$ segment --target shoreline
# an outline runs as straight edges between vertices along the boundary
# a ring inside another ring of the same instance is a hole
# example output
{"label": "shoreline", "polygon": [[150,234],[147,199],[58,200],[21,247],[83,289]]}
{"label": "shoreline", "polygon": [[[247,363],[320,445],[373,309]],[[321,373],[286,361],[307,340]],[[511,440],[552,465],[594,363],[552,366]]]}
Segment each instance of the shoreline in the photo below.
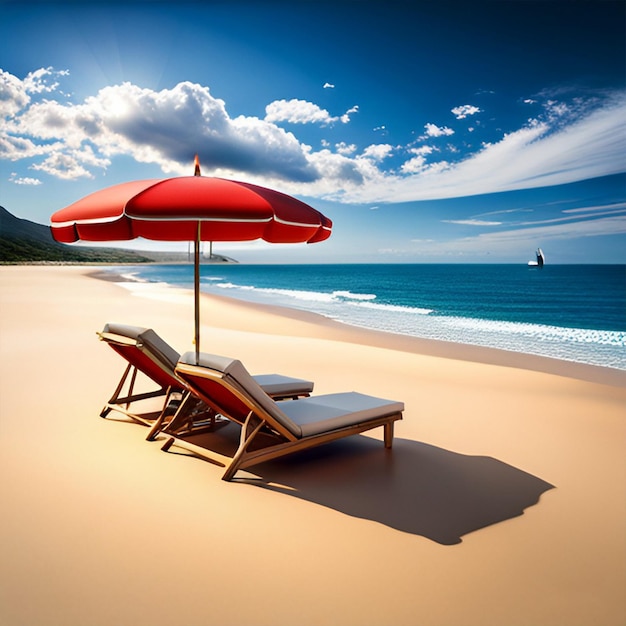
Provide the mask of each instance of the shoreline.
{"label": "shoreline", "polygon": [[[290,307],[254,302],[227,296],[201,292],[201,301],[226,303],[233,307],[239,307],[252,313],[259,311],[310,325],[310,330],[315,334],[322,333],[325,338],[376,347],[387,347],[399,351],[428,356],[516,368],[556,375],[597,383],[626,388],[626,370],[583,363],[490,347],[417,337],[372,329],[346,323],[331,319],[321,314]],[[154,285],[156,289],[163,289],[175,291],[186,291],[192,294],[193,290],[169,285],[164,288],[153,283],[145,283],[127,278],[116,272],[102,270],[85,272],[89,277],[115,283],[125,283],[143,285]],[[257,327],[258,332],[263,332],[263,328]]]}

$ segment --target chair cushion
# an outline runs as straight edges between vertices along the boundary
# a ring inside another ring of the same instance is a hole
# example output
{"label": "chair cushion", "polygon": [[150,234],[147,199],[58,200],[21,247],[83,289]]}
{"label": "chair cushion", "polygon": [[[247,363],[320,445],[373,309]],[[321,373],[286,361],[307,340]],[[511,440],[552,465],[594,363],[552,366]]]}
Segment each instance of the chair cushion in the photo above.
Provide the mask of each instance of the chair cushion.
{"label": "chair cushion", "polygon": [[103,333],[108,333],[120,335],[126,337],[137,340],[138,335],[147,330],[146,328],[129,325],[113,323],[108,323],[104,325]]}
{"label": "chair cushion", "polygon": [[180,358],[179,362],[184,364],[205,367],[222,373],[229,383],[248,394],[253,401],[262,408],[284,428],[297,437],[301,437],[301,428],[291,421],[281,410],[276,402],[272,400],[254,379],[239,360],[228,357],[206,353],[201,353],[197,362],[195,352],[187,352]]}
{"label": "chair cushion", "polygon": [[355,392],[345,392],[304,398],[293,401],[279,403],[282,410],[288,418],[300,427],[303,437],[324,433],[402,412],[404,408],[404,403],[384,399]]}
{"label": "chair cushion", "polygon": [[147,347],[149,351],[169,369],[173,372],[180,355],[153,330],[135,326],[112,323],[107,323],[104,328],[103,332],[108,333],[115,334],[136,340],[140,347],[142,344]]}
{"label": "chair cushion", "polygon": [[179,358],[179,353],[163,340],[156,332],[151,329],[147,329],[138,336],[139,343],[148,347],[150,351],[161,358],[171,369],[173,371]]}
{"label": "chair cushion", "polygon": [[313,392],[314,382],[302,379],[276,374],[253,375],[254,380],[260,385],[267,394],[273,397],[279,396],[286,397],[293,395],[301,395]]}

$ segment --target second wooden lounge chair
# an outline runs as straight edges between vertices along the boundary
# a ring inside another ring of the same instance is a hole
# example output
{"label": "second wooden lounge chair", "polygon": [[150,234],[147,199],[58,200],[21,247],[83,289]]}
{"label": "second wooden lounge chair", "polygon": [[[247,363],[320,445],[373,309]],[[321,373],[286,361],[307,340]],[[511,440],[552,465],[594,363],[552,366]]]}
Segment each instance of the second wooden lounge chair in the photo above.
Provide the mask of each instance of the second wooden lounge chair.
{"label": "second wooden lounge chair", "polygon": [[[118,411],[134,420],[145,425],[152,426],[157,430],[164,420],[166,413],[173,414],[187,388],[185,383],[175,373],[175,367],[180,355],[152,329],[108,322],[98,336],[116,352],[126,360],[128,364],[113,394],[101,411],[101,417],[106,417],[111,410]],[[314,386],[314,382],[277,374],[263,374],[254,378],[270,396],[279,399],[303,397],[310,395]],[[164,398],[158,417],[148,417],[131,409],[131,405],[140,401],[162,396]],[[159,387],[145,392],[135,392],[135,385],[138,372],[140,372]],[[206,405],[197,401],[194,409],[206,414]],[[187,409],[192,410],[188,403]]]}
{"label": "second wooden lounge chair", "polygon": [[383,427],[385,447],[392,448],[394,422],[402,419],[403,403],[353,392],[330,394],[303,398],[285,402],[277,402],[268,396],[238,360],[202,353],[197,364],[195,353],[189,352],[181,357],[175,369],[177,376],[185,382],[189,389],[178,412],[163,430],[169,437],[162,449],[167,451],[174,443],[210,460],[216,460],[207,450],[180,438],[177,429],[185,420],[185,402],[194,402],[194,396],[200,398],[218,414],[242,425],[239,447],[222,478],[230,481],[238,470],[297,451],[378,427]]}

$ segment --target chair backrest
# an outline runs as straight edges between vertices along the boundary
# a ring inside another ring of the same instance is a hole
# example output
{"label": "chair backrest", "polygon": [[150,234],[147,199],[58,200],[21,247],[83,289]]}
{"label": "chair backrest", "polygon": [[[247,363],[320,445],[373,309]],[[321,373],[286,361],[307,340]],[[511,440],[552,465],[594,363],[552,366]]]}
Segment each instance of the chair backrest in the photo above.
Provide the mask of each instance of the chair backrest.
{"label": "chair backrest", "polygon": [[126,360],[158,384],[164,387],[182,388],[181,382],[174,375],[174,370],[180,355],[151,329],[127,325],[108,323],[98,335]]}
{"label": "chair backrest", "polygon": [[186,382],[188,386],[208,404],[214,406],[227,417],[241,423],[245,421],[250,411],[254,411],[260,418],[265,419],[272,429],[290,439],[302,437],[302,429],[285,415],[277,404],[258,384],[240,361],[232,358],[205,353],[201,353],[197,362],[195,352],[186,352],[179,360],[175,373]]}

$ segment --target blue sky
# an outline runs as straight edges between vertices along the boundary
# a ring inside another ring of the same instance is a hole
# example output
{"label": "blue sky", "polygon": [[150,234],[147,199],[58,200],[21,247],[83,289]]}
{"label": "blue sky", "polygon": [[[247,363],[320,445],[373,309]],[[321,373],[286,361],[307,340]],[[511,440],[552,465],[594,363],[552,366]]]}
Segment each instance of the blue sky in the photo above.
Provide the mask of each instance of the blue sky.
{"label": "blue sky", "polygon": [[[526,262],[540,245],[551,263],[626,262],[626,3],[607,1],[362,1],[356,0],[176,2],[4,2],[0,8],[0,204],[17,216],[47,224],[51,213],[100,188],[129,180],[193,174],[193,155],[199,152],[203,174],[249,181],[293,194],[318,208],[335,222],[330,240],[311,246],[272,246],[262,243],[216,244],[214,250],[247,262]],[[165,247],[149,241],[147,248]]]}

